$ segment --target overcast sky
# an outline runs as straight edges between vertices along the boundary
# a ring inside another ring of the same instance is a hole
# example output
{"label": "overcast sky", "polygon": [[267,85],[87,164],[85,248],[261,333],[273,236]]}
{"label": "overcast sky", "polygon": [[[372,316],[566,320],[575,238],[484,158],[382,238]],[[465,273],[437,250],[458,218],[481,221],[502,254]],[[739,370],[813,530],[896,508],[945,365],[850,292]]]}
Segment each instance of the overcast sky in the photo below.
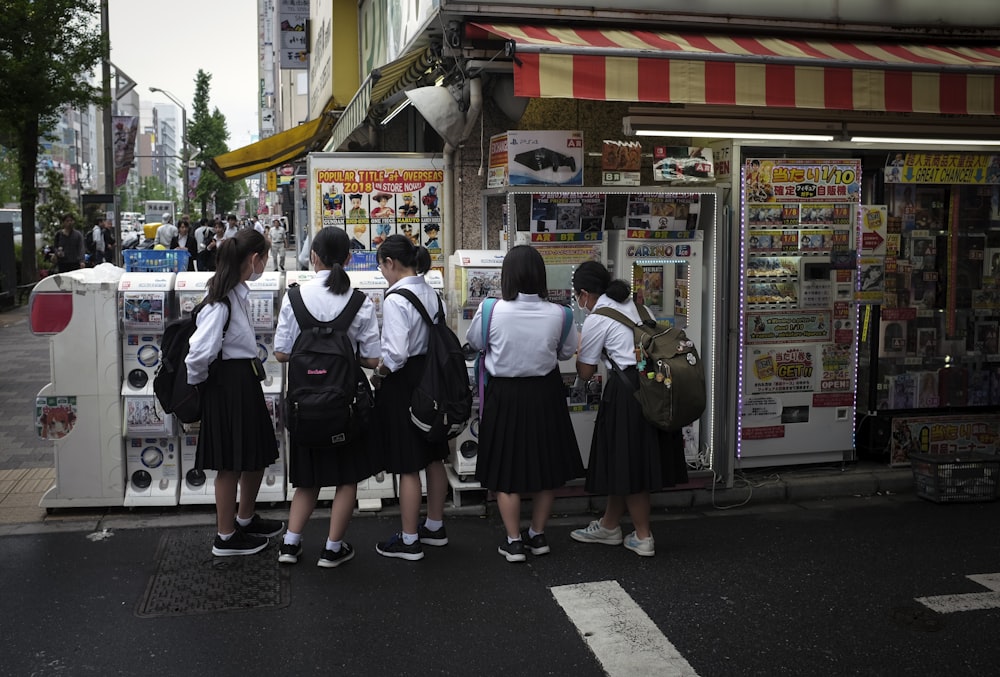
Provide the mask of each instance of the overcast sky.
{"label": "overcast sky", "polygon": [[149,92],[150,85],[166,90],[186,105],[189,118],[193,113],[193,100],[196,75],[200,68],[213,75],[210,87],[210,109],[217,107],[226,118],[230,137],[228,144],[231,150],[248,144],[258,132],[257,85],[257,39],[256,0],[109,0],[109,26],[111,41],[111,61],[137,83],[136,89],[141,99],[159,103],[171,103],[163,94]]}

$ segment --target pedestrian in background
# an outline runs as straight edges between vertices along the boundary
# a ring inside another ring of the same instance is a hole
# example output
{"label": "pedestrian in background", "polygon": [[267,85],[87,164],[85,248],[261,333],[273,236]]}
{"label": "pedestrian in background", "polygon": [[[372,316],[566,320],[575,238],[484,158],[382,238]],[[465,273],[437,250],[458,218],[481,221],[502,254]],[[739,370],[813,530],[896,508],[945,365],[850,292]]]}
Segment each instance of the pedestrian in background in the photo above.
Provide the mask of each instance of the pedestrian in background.
{"label": "pedestrian in background", "polygon": [[84,261],[85,251],[85,243],[83,235],[75,229],[75,218],[73,214],[68,213],[61,215],[60,222],[62,229],[55,236],[53,244],[54,248],[52,259],[57,265],[57,271],[61,273],[79,269]]}
{"label": "pedestrian in background", "polygon": [[[411,422],[409,410],[411,395],[422,377],[429,340],[429,330],[418,309],[402,295],[388,293],[398,289],[407,289],[416,295],[432,318],[436,316],[440,298],[423,277],[430,267],[430,254],[424,247],[415,246],[403,235],[396,234],[388,237],[376,251],[379,269],[390,285],[382,301],[383,324],[381,342],[381,358],[373,373],[372,383],[376,390],[374,419],[378,421],[376,445],[382,457],[382,470],[400,475],[399,500],[402,530],[376,546],[377,552],[383,556],[414,561],[424,558],[422,545],[443,546],[448,543],[443,517],[448,484],[443,462],[449,451],[447,441],[435,444],[428,442]],[[427,518],[419,521],[422,488],[419,473],[425,469],[427,488]]]}
{"label": "pedestrian in background", "polygon": [[117,243],[113,226],[113,222],[109,219],[105,218],[102,222],[102,238],[98,246],[103,248],[103,261],[114,264],[116,262],[115,253],[115,246]]}
{"label": "pedestrian in background", "polygon": [[[278,458],[276,438],[261,386],[265,374],[258,353],[254,327],[250,319],[248,281],[259,279],[263,273],[268,254],[265,239],[252,228],[218,246],[216,274],[209,278],[204,306],[196,316],[197,328],[191,338],[186,363],[189,383],[198,387],[201,398],[201,418],[195,468],[216,470],[215,497],[218,531],[211,550],[215,556],[247,555],[259,552],[267,546],[269,537],[278,535],[284,527],[283,522],[261,518],[255,511],[256,499],[265,469]],[[237,511],[237,486],[240,491]]]}
{"label": "pedestrian in background", "polygon": [[208,219],[203,217],[199,220],[199,224],[194,232],[194,236],[197,246],[196,254],[198,265],[198,270],[203,271],[210,270],[206,254],[208,244],[210,239],[214,238],[214,230]]}
{"label": "pedestrian in background", "polygon": [[169,248],[173,250],[180,250],[189,252],[189,255],[186,270],[193,271],[195,262],[193,253],[196,249],[196,243],[194,237],[190,232],[190,224],[188,220],[182,219],[178,226],[178,235],[172,240]]}
{"label": "pedestrian in background", "polygon": [[[524,562],[526,549],[536,556],[551,552],[544,533],[554,502],[554,489],[585,473],[566,403],[565,389],[557,361],[573,356],[579,335],[572,325],[564,337],[568,308],[547,301],[548,288],[544,261],[536,249],[523,245],[513,247],[504,259],[501,271],[501,300],[496,302],[489,320],[489,335],[483,340],[482,305],[477,309],[465,337],[475,350],[487,349],[485,366],[490,375],[481,410],[476,478],[495,493],[506,533],[497,551],[509,562]],[[521,497],[529,494],[534,497],[529,527],[523,534],[520,527]]]}
{"label": "pedestrian in background", "polygon": [[104,262],[104,249],[103,226],[104,219],[100,218],[95,223],[90,232],[90,238],[89,253],[91,257],[90,262],[90,266],[96,266]]}
{"label": "pedestrian in background", "polygon": [[[640,316],[634,302],[629,300],[631,290],[626,282],[612,279],[607,269],[597,261],[587,261],[577,267],[573,276],[573,287],[579,306],[589,311],[582,328],[576,367],[580,379],[590,381],[603,354],[608,372],[592,438],[585,488],[589,493],[609,495],[603,516],[586,527],[572,532],[571,537],[578,542],[623,546],[641,556],[655,556],[655,545],[650,526],[650,493],[688,481],[682,432],[664,432],[646,421],[635,395],[639,378],[633,330],[612,318],[594,314],[595,309],[606,307],[619,311],[638,324]],[[620,521],[627,509],[635,529],[623,539]],[[628,385],[613,372],[609,360],[613,361],[629,381]]]}
{"label": "pedestrian in background", "polygon": [[157,229],[155,235],[155,244],[162,245],[163,248],[170,248],[171,241],[177,236],[178,228],[172,222],[174,217],[169,213],[162,214],[162,223]]}
{"label": "pedestrian in background", "polygon": [[[332,502],[327,540],[317,563],[319,567],[332,568],[354,558],[354,548],[343,539],[352,516],[357,494],[357,483],[378,472],[366,437],[350,440],[335,448],[312,448],[299,445],[294,434],[290,434],[289,451],[289,478],[295,490],[291,503],[287,530],[280,548],[278,562],[295,565],[302,552],[301,537],[307,521],[314,510],[321,488],[335,485],[336,491]],[[351,281],[344,267],[350,259],[350,243],[345,231],[338,228],[322,228],[314,238],[310,258],[317,275],[300,286],[301,297],[307,311],[320,323],[335,320],[346,307],[352,295]],[[352,320],[347,333],[362,366],[375,368],[380,352],[379,329],[374,304],[368,297]],[[275,357],[281,363],[289,360],[301,331],[287,293],[281,305],[275,337]]]}
{"label": "pedestrian in background", "polygon": [[224,237],[227,238],[235,237],[240,228],[238,224],[238,219],[235,214],[228,214],[226,221],[225,232]]}
{"label": "pedestrian in background", "polygon": [[286,232],[280,219],[274,219],[268,233],[271,245],[271,252],[274,264],[274,270],[285,271],[284,263],[285,253]]}

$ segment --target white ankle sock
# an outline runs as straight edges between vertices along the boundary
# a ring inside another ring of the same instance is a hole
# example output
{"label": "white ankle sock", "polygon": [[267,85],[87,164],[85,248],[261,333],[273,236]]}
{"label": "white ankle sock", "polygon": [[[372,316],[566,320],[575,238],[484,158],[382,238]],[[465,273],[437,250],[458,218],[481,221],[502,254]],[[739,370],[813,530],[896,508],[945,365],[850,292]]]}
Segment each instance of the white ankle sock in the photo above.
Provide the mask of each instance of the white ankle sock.
{"label": "white ankle sock", "polygon": [[406,545],[411,545],[418,541],[418,534],[408,534],[404,532],[402,535],[403,543]]}
{"label": "white ankle sock", "polygon": [[301,533],[295,533],[290,531],[286,531],[283,542],[286,544],[295,545],[299,545],[301,542]]}
{"label": "white ankle sock", "polygon": [[336,553],[340,551],[342,547],[342,540],[332,541],[327,538],[326,545],[326,549]]}
{"label": "white ankle sock", "polygon": [[431,531],[436,531],[440,529],[443,525],[443,520],[434,520],[427,518],[424,523],[425,528]]}

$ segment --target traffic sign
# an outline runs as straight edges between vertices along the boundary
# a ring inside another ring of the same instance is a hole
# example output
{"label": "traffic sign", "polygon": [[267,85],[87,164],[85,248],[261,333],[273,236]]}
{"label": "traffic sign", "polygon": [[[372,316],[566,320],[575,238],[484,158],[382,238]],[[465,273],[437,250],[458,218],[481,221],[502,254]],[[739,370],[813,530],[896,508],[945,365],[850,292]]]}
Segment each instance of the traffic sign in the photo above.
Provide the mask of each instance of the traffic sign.
{"label": "traffic sign", "polygon": [[120,100],[133,89],[136,87],[137,83],[128,76],[119,68],[113,64],[115,71],[115,99]]}

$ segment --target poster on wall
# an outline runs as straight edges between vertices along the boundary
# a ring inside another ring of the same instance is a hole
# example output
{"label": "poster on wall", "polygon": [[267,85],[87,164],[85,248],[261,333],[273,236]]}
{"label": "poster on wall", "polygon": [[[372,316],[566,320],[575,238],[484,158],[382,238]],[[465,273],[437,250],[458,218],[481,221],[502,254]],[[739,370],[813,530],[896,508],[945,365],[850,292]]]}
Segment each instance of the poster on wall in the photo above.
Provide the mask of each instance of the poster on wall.
{"label": "poster on wall", "polygon": [[1000,420],[991,415],[966,415],[946,416],[934,415],[932,416],[902,417],[893,419],[890,446],[890,457],[892,465],[909,465],[909,453],[916,452],[949,455],[977,452],[992,454],[998,453],[997,444],[1000,437]]}
{"label": "poster on wall", "polygon": [[604,194],[578,194],[536,194],[532,195],[530,227],[530,233],[596,233],[603,231],[606,207],[606,200]]}
{"label": "poster on wall", "polygon": [[73,428],[77,419],[77,398],[73,396],[49,396],[47,397],[37,397],[35,407],[35,426],[36,434],[40,439],[49,440],[56,440],[65,437]]}
{"label": "poster on wall", "polygon": [[636,141],[603,140],[601,166],[602,174],[602,185],[609,186],[638,186],[641,182],[640,177],[642,154],[641,142]]}
{"label": "poster on wall", "polygon": [[1000,155],[961,153],[896,152],[888,155],[884,175],[885,183],[910,184],[966,184],[981,185],[1000,184]]}
{"label": "poster on wall", "polygon": [[400,234],[427,248],[436,262],[442,255],[441,237],[442,233],[441,194],[444,172],[439,160],[430,157],[404,158],[346,157],[342,154],[313,154],[308,158],[313,194],[311,206],[313,229],[331,226],[344,229],[351,239],[351,247],[356,250],[375,250],[389,235]]}
{"label": "poster on wall", "polygon": [[831,310],[774,310],[750,312],[746,320],[747,334],[745,343],[749,345],[758,344],[824,342],[831,341]]}
{"label": "poster on wall", "polygon": [[674,183],[700,183],[715,181],[713,157],[713,149],[708,147],[668,147],[656,146],[653,152],[653,180]]}
{"label": "poster on wall", "polygon": [[634,233],[631,231],[689,231],[697,229],[700,210],[700,196],[696,194],[686,194],[676,193],[660,195],[630,195],[627,204],[627,227],[630,237],[641,237],[641,233]]}

